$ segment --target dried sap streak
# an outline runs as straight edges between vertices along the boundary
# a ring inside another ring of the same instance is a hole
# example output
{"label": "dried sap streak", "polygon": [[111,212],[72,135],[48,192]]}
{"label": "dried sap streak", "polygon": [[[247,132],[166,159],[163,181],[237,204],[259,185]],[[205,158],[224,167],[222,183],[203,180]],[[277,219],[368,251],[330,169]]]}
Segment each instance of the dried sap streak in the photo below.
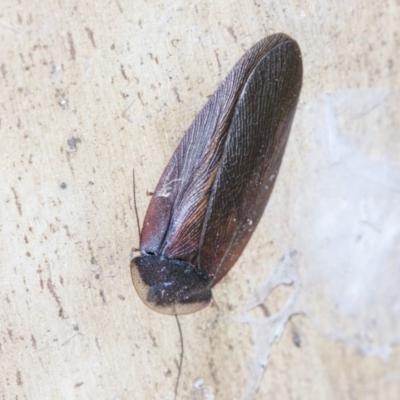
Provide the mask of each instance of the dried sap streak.
{"label": "dried sap streak", "polygon": [[244,249],[261,217],[270,196],[279,170],[298,101],[302,82],[302,59],[298,44],[286,34],[274,34],[258,42],[238,62],[196,118],[182,139],[165,170],[156,188],[145,217],[140,243],[141,255],[131,260],[131,272],[134,285],[141,299],[153,310],[167,314],[186,314],[202,309],[213,299],[211,289],[232,267]]}

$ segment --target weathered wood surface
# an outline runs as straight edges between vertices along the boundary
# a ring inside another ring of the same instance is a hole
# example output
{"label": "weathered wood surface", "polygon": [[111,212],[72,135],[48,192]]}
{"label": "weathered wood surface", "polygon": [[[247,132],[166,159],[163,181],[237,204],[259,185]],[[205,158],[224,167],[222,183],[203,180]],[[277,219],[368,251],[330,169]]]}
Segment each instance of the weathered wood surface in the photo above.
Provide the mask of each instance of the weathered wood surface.
{"label": "weathered wood surface", "polygon": [[[398,108],[400,85],[400,3],[395,0],[367,4],[361,1],[332,3],[285,1],[193,2],[175,1],[46,2],[35,0],[17,2],[6,0],[0,6],[0,170],[1,188],[0,297],[0,399],[173,399],[180,347],[175,318],[156,314],[143,305],[132,287],[129,269],[130,252],[139,242],[132,204],[132,168],[136,171],[139,214],[143,216],[149,200],[145,190],[152,190],[183,133],[207,99],[241,55],[260,38],[274,32],[285,31],[300,43],[304,60],[304,85],[298,112],[272,206],[276,212],[267,212],[240,261],[214,291],[217,305],[181,319],[186,349],[178,399],[246,399],[254,344],[248,325],[238,321],[243,309],[282,254],[271,227],[286,224],[285,217],[294,212],[285,201],[312,140],[313,132],[304,133],[307,105],[315,98],[346,88],[382,88],[389,91],[389,100],[379,111],[376,134],[365,139],[361,131],[351,139],[373,158],[400,162],[400,120]],[[280,339],[272,345],[269,362],[257,392],[256,399],[377,399],[394,400],[400,398],[400,349],[389,342],[387,358],[364,355],[346,341],[323,334],[305,314],[292,316]],[[274,291],[266,305],[270,313],[278,311],[289,294],[284,289]],[[327,318],[321,306],[321,318]]]}

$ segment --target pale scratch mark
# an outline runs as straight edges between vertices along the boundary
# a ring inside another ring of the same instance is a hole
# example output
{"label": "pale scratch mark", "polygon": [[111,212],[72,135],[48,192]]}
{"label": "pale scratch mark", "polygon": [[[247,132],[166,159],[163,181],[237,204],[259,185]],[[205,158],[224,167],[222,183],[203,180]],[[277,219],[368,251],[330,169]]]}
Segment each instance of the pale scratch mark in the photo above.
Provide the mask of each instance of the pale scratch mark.
{"label": "pale scratch mark", "polygon": [[123,118],[129,121],[130,121],[130,120],[127,114],[128,110],[132,107],[135,102],[135,100],[133,100],[129,106],[128,104],[128,107],[123,111],[121,115],[122,117]]}
{"label": "pale scratch mark", "polygon": [[0,20],[0,26],[6,29],[10,30],[15,33],[19,33],[19,31],[15,28],[11,26],[2,20]]}
{"label": "pale scratch mark", "polygon": [[73,339],[78,336],[80,336],[83,334],[79,332],[78,332],[74,334],[62,343],[61,346],[65,346],[67,344]]}
{"label": "pale scratch mark", "polygon": [[158,197],[164,197],[168,198],[171,195],[172,185],[174,182],[178,182],[182,180],[180,179],[173,179],[161,188],[161,189],[157,194]]}
{"label": "pale scratch mark", "polygon": [[117,273],[115,272],[110,272],[110,273],[102,275],[102,278],[113,278],[117,276]]}

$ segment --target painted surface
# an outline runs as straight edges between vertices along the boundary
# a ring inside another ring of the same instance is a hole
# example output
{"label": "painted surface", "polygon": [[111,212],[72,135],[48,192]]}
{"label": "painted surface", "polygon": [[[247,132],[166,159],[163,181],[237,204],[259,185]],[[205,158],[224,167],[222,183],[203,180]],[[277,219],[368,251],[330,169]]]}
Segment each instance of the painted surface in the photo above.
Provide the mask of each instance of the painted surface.
{"label": "painted surface", "polygon": [[153,313],[138,300],[129,275],[130,250],[139,245],[132,204],[132,168],[136,172],[139,212],[143,216],[149,201],[146,191],[152,191],[172,153],[187,127],[243,52],[269,33],[284,31],[297,40],[302,48],[304,67],[303,90],[282,167],[269,206],[241,259],[214,290],[215,306],[180,319],[185,338],[185,356],[178,399],[375,399],[396,400],[400,397],[399,298],[399,192],[400,145],[399,4],[394,0],[365,6],[365,2],[255,2],[114,1],[106,3],[17,1],[3,1],[0,16],[0,178],[3,186],[0,192],[0,305],[0,393],[3,398],[48,399],[173,399],[180,347],[175,319]]}

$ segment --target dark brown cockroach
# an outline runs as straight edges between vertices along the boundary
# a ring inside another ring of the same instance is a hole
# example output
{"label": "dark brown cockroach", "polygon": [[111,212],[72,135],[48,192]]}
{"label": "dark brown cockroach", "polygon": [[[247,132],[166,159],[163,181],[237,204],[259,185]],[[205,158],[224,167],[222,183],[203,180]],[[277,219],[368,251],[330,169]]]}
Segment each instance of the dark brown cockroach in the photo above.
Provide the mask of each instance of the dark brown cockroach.
{"label": "dark brown cockroach", "polygon": [[258,42],[241,58],[196,118],[182,139],[165,170],[156,188],[146,214],[140,238],[141,255],[131,260],[131,272],[133,283],[141,299],[153,310],[167,314],[186,314],[202,309],[213,299],[211,289],[232,267],[248,242],[263,213],[277,177],[298,101],[302,82],[302,60],[299,45],[286,34],[279,33],[270,36]]}

